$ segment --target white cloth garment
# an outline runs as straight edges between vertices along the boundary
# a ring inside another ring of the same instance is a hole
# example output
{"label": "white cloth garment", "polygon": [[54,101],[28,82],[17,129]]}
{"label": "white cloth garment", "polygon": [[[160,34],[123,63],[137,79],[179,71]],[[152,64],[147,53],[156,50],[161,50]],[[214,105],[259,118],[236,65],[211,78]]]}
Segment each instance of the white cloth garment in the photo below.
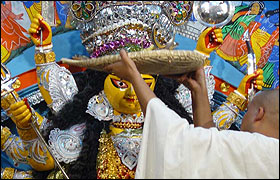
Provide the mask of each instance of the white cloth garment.
{"label": "white cloth garment", "polygon": [[209,129],[198,127],[194,128],[194,126],[189,124],[186,119],[182,118],[172,110],[167,107],[159,98],[154,98],[149,101],[147,108],[140,153],[135,178],[141,179],[148,178],[153,179],[172,178],[279,178],[279,140],[274,138],[267,137],[258,133],[252,133],[227,130],[219,131],[214,127]]}

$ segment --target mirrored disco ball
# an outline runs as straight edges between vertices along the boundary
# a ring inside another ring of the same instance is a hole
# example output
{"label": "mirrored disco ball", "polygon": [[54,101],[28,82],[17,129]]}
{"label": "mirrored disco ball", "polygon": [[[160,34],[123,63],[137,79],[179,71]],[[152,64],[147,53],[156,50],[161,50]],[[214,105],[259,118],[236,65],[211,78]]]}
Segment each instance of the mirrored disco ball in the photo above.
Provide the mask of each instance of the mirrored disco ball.
{"label": "mirrored disco ball", "polygon": [[228,23],[232,18],[233,17],[235,8],[231,1],[195,1],[193,5],[193,12],[196,19],[197,20],[202,24],[209,27],[214,27],[212,26],[220,27]]}

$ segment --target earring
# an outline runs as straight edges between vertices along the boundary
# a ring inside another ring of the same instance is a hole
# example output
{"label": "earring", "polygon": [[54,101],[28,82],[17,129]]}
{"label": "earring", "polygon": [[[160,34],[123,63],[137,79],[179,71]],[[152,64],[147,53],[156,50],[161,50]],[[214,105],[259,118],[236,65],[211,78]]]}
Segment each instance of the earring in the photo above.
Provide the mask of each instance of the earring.
{"label": "earring", "polygon": [[87,108],[86,113],[88,113],[92,116],[99,120],[100,121],[108,121],[112,120],[113,116],[113,109],[109,102],[104,93],[104,91],[101,91],[99,94],[94,96],[89,100]]}

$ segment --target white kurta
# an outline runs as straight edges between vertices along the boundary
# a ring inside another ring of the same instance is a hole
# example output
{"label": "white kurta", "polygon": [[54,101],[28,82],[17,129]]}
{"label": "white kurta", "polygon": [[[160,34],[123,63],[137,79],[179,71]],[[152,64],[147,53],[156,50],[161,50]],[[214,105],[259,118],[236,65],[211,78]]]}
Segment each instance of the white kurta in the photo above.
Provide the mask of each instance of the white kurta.
{"label": "white kurta", "polygon": [[228,178],[279,178],[279,140],[274,138],[267,137],[258,133],[252,133],[227,130],[219,131],[215,128],[208,129],[199,127],[194,128],[194,126],[189,124],[186,119],[182,118],[172,110],[167,107],[159,98],[154,98],[149,101],[147,108],[140,153],[135,178]]}

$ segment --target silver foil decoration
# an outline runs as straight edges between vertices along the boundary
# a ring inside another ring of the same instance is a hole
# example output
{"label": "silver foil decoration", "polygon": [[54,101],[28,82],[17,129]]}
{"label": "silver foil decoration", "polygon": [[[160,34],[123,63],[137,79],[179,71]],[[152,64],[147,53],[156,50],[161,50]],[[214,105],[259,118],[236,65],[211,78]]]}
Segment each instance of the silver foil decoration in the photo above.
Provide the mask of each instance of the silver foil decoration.
{"label": "silver foil decoration", "polygon": [[89,100],[87,108],[86,113],[90,113],[89,114],[94,117],[100,121],[108,121],[112,120],[113,116],[113,109],[110,104],[104,93],[104,91],[101,91],[99,94],[94,96]]}
{"label": "silver foil decoration", "polygon": [[142,137],[142,129],[137,131],[137,130],[126,129],[126,131],[124,131],[121,133],[115,136],[111,136],[115,148],[123,164],[131,170],[137,165],[139,150],[140,152],[140,148]]}
{"label": "silver foil decoration", "polygon": [[44,100],[40,91],[41,90],[36,90],[38,91],[35,91],[27,95],[29,96],[25,97],[27,98],[28,102],[31,106],[33,106],[40,103],[40,102],[44,101]]}
{"label": "silver foil decoration", "polygon": [[188,21],[188,22],[184,24],[179,27],[176,27],[176,33],[177,33],[183,36],[193,40],[197,41],[199,37],[202,32],[207,26],[206,26],[202,24],[197,21]]}
{"label": "silver foil decoration", "polygon": [[[52,101],[53,102],[49,105],[52,110],[56,113],[64,106],[64,104],[71,100],[72,100],[73,96],[78,93],[78,89],[75,81],[70,71],[64,67],[60,67],[57,63],[53,63],[46,66],[41,66],[41,67],[37,72],[37,76],[40,78],[43,72],[45,74],[41,80],[41,84],[49,93],[51,97]],[[47,79],[48,77],[49,81],[48,83]],[[48,72],[49,76],[47,77]]]}
{"label": "silver foil decoration", "polygon": [[85,123],[81,123],[83,124],[78,124],[71,127],[70,129],[66,130],[61,130],[57,128],[54,128],[50,133],[48,142],[51,149],[54,155],[57,159],[60,162],[69,163],[75,161],[79,156],[80,150],[81,152],[82,146],[83,135],[86,126]]}
{"label": "silver foil decoration", "polygon": [[[9,139],[5,142],[4,147],[5,147],[2,151],[4,152],[13,160],[14,164],[19,163],[27,163],[27,161],[26,157],[25,157],[19,152],[21,151],[23,152],[25,150],[24,145],[21,139],[14,135],[11,135]],[[1,127],[2,129],[2,126]]]}
{"label": "silver foil decoration", "polygon": [[114,111],[112,106],[110,104],[103,90],[99,93],[99,94],[94,96],[89,100],[86,112],[100,121],[108,121],[112,120],[113,123],[118,122],[139,123],[143,123],[144,121],[144,116],[142,112],[141,113],[139,117],[137,114],[125,114],[121,113],[120,115],[114,115]]}
{"label": "silver foil decoration", "polygon": [[144,121],[144,116],[142,111],[139,117],[137,114],[130,115],[132,114],[126,114],[114,115],[113,118],[113,123],[117,122],[130,123],[143,123]]}
{"label": "silver foil decoration", "polygon": [[[47,151],[45,147],[44,149],[44,146],[39,139],[40,138],[36,138],[33,142],[32,145],[30,144],[32,147],[31,154],[31,158],[35,161],[42,164],[46,164],[46,160],[48,159],[47,155]],[[43,152],[43,155],[40,155],[40,148]]]}
{"label": "silver foil decoration", "polygon": [[90,57],[97,57],[119,53],[119,49],[123,48],[129,52],[139,51],[153,46],[160,49],[166,48],[167,49],[174,46],[175,28],[180,28],[180,26],[187,22],[192,12],[192,1],[172,1],[168,2],[162,1],[101,1],[97,2],[75,1],[70,4],[71,8],[70,8],[72,19],[71,25],[81,30],[81,37],[83,44],[90,55]]}
{"label": "silver foil decoration", "polygon": [[13,178],[14,179],[34,179],[34,177],[32,175],[32,171],[20,171],[16,169],[15,168],[15,172]]}
{"label": "silver foil decoration", "polygon": [[[234,104],[227,102],[223,102],[223,104],[222,105],[218,107],[218,111],[216,111],[213,115],[213,121],[218,129],[220,130],[229,129],[231,125],[231,124],[235,122],[236,116],[239,116],[238,111],[239,111],[238,106],[237,108]],[[218,125],[223,121],[225,121],[222,126]]]}
{"label": "silver foil decoration", "polygon": [[41,10],[42,8],[41,12],[42,16],[47,23],[51,26],[56,26],[55,9],[56,8],[55,5],[56,2],[54,1],[41,1]]}

